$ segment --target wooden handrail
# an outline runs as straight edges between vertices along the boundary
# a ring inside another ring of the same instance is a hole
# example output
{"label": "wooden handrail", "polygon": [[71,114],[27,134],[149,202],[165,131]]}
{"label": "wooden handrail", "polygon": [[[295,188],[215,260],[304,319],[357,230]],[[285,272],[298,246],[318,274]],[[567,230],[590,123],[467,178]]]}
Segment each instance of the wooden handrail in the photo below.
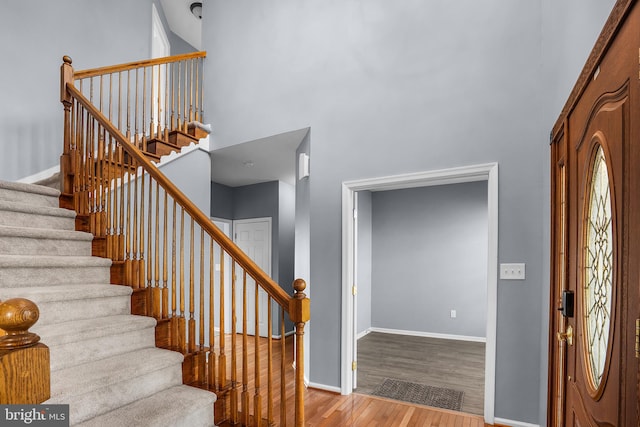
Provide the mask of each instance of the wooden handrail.
{"label": "wooden handrail", "polygon": [[186,60],[197,58],[202,58],[206,57],[206,51],[199,51],[190,53],[172,56],[156,58],[146,60],[136,61],[121,64],[102,67],[84,70],[74,71],[74,79],[82,79],[107,74],[131,70],[138,68]]}
{"label": "wooden handrail", "polygon": [[260,283],[266,292],[272,297],[288,312],[291,297],[252,260],[234,244],[232,240],[226,235],[180,190],[134,146],[125,137],[75,86],[68,83],[67,90],[121,145],[126,152],[151,176],[181,205],[186,212],[190,214],[203,229],[242,266],[253,279]]}

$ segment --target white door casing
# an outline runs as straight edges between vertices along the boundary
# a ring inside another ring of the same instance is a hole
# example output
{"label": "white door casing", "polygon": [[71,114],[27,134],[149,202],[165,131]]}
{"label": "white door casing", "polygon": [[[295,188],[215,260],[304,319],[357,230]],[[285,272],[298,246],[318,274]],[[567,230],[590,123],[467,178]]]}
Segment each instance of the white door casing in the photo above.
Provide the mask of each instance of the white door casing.
{"label": "white door casing", "polygon": [[356,264],[355,251],[356,245],[354,227],[355,192],[365,190],[376,191],[480,181],[487,181],[488,229],[487,284],[487,314],[485,359],[484,421],[493,425],[494,419],[497,311],[497,289],[498,241],[498,163],[485,164],[416,173],[390,176],[343,182],[342,187],[342,296],[341,394],[346,395],[351,394],[355,385],[352,364],[355,359],[354,335],[357,335],[357,322],[355,317],[353,284],[354,272]]}
{"label": "white door casing", "polygon": [[[151,106],[150,110],[155,123],[164,126],[164,114],[166,83],[166,76],[167,74],[165,65],[160,65],[152,67],[152,91]],[[156,8],[152,3],[152,23],[151,46],[151,58],[157,58],[170,56],[170,43],[163,25]]]}

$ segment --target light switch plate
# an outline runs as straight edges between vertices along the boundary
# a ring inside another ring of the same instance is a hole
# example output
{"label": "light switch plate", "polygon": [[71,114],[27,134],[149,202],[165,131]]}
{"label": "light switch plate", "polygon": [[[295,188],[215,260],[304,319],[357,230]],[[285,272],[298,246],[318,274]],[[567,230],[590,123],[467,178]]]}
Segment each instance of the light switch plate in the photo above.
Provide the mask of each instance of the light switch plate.
{"label": "light switch plate", "polygon": [[504,263],[500,265],[500,280],[525,280],[525,263]]}

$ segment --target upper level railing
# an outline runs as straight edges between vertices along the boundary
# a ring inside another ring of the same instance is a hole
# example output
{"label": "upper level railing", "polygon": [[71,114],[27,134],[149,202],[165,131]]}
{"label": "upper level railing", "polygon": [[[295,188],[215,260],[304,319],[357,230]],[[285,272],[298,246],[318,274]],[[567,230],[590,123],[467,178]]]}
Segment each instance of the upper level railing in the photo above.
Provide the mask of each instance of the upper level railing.
{"label": "upper level railing", "polygon": [[187,132],[189,122],[203,122],[203,101],[204,95],[203,80],[205,51],[186,54],[73,72],[73,82],[80,92],[95,106],[133,143],[142,150],[146,151],[148,141],[157,138],[167,141],[171,131]]}
{"label": "upper level railing", "polygon": [[[295,294],[290,296],[264,272],[163,174],[141,151],[152,139],[187,130],[188,123],[202,118],[202,53],[101,68],[97,70],[74,72],[70,58],[65,57],[61,70],[61,101],[64,107],[64,151],[61,159],[62,185],[67,201],[78,214],[79,222],[94,234],[94,249],[113,260],[112,282],[129,285],[141,295],[139,312],[158,318],[157,340],[164,346],[185,353],[184,382],[218,393],[216,419],[244,425],[285,424],[289,415],[298,427],[304,425],[303,342],[304,326],[309,317],[309,301],[303,292],[306,285],[300,278],[294,282]],[[295,374],[288,361],[286,313],[295,327]],[[149,88],[156,79],[166,91],[148,100]],[[288,407],[286,383],[295,384],[293,412]],[[142,85],[133,76],[142,76]]]}

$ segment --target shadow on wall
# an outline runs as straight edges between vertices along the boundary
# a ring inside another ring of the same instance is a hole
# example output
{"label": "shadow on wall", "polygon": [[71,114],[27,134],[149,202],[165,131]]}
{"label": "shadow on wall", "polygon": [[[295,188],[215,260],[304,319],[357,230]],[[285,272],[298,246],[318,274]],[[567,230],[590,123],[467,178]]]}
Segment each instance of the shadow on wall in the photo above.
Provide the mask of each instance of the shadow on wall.
{"label": "shadow on wall", "polygon": [[13,181],[26,177],[56,166],[63,147],[62,120],[62,112],[59,117],[51,117],[44,120],[40,118],[34,118],[29,121],[25,121],[23,116],[16,120],[4,117],[0,119],[0,145],[3,150],[3,154],[0,158],[0,179],[4,180]]}

